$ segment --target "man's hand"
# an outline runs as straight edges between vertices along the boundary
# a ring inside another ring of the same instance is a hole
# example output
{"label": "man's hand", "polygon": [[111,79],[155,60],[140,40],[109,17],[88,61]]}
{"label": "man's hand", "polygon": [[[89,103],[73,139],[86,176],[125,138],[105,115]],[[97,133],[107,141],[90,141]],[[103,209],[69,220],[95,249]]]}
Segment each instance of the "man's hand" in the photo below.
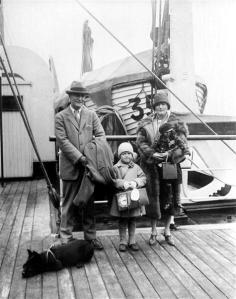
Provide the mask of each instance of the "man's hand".
{"label": "man's hand", "polygon": [[84,156],[82,156],[79,160],[80,163],[85,167],[88,163],[87,158]]}

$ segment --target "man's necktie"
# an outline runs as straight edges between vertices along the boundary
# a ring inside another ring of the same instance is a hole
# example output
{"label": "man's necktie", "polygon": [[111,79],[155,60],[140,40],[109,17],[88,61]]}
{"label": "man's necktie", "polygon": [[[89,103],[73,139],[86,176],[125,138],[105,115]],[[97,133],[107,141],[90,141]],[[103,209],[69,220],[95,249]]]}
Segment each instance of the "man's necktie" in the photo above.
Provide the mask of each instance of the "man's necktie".
{"label": "man's necktie", "polygon": [[75,118],[78,124],[79,124],[80,120],[80,117],[79,112],[75,110],[74,112]]}

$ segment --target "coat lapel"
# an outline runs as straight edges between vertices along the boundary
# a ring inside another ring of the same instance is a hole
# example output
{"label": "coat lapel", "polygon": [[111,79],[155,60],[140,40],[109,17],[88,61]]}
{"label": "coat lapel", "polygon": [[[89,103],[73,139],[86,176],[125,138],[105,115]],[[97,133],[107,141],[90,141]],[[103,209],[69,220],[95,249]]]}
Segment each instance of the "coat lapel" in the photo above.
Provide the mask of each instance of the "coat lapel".
{"label": "coat lapel", "polygon": [[86,114],[86,110],[85,109],[87,108],[82,107],[81,110],[80,118],[80,122],[79,129],[82,130],[82,128],[83,128],[85,124],[87,119]]}
{"label": "coat lapel", "polygon": [[75,116],[74,116],[70,107],[68,107],[66,111],[66,116],[76,129],[79,131],[79,125],[75,118]]}

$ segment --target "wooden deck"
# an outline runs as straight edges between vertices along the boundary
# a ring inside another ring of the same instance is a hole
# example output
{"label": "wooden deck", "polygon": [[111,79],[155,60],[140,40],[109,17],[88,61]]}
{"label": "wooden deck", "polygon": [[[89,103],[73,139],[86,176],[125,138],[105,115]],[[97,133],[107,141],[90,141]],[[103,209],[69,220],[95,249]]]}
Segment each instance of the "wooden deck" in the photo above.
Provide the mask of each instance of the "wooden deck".
{"label": "wooden deck", "polygon": [[[166,245],[160,233],[159,242],[155,247],[150,247],[147,242],[149,237],[149,229],[137,229],[137,241],[140,248],[139,252],[134,252],[119,253],[118,248],[118,238],[117,231],[99,231],[98,235],[104,246],[104,251],[96,251],[91,263],[80,269],[75,267],[57,272],[47,273],[26,280],[21,278],[22,266],[27,257],[27,248],[39,251],[47,248],[54,240],[50,230],[50,212],[46,185],[43,180],[7,183],[0,191],[0,298],[48,298],[52,299],[61,298],[102,298],[190,298],[236,298],[236,260],[235,256],[236,242],[235,226],[231,223],[227,224],[213,225],[184,226],[178,231],[173,233],[176,244],[176,248]],[[76,237],[81,237],[81,233],[76,233]]]}

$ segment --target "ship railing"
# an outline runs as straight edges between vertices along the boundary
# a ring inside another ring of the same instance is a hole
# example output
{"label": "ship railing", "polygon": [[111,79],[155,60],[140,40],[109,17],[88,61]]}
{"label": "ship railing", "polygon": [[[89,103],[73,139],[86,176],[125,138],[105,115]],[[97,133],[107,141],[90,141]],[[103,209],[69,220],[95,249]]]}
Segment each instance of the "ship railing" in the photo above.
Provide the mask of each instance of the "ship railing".
{"label": "ship railing", "polygon": [[[209,140],[236,140],[236,135],[190,135],[186,138],[190,141],[195,141],[200,140],[198,141]],[[107,142],[108,141],[136,141],[137,136],[135,135],[106,135]],[[102,200],[98,201],[95,201],[95,204],[103,204],[109,202],[106,200]],[[49,139],[49,141],[54,142],[56,142],[56,137],[54,136],[50,136]],[[185,167],[183,164],[183,169],[189,170],[191,169],[191,165],[189,166],[186,165]],[[207,170],[214,170],[210,168],[206,169],[200,169],[200,168],[197,170],[205,172]],[[60,191],[62,191],[62,184],[60,180]],[[224,170],[222,169],[217,169],[220,170]]]}
{"label": "ship railing", "polygon": [[[190,135],[186,138],[189,140],[236,140],[236,135]],[[106,139],[109,141],[135,141],[137,137],[136,135],[106,135]],[[49,139],[49,141],[54,142],[56,141],[56,137],[54,136],[50,136]]]}

